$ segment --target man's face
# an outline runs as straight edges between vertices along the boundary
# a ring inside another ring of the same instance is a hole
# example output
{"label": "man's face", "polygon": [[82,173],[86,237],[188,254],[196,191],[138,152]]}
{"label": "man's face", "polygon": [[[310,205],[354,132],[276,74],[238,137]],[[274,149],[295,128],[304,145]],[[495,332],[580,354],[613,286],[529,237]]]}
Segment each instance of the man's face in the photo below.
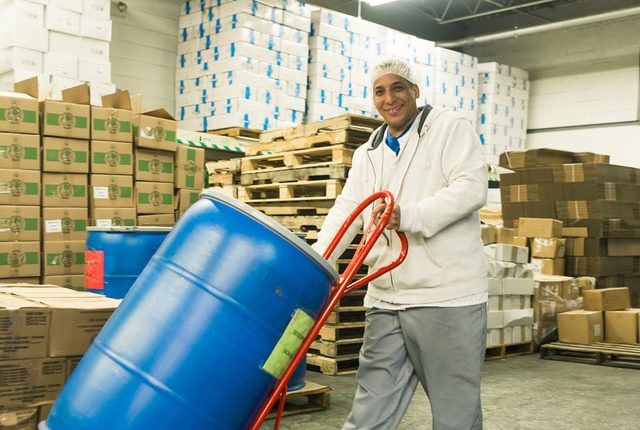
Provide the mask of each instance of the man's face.
{"label": "man's face", "polygon": [[386,74],[376,79],[373,85],[374,103],[377,110],[388,125],[392,134],[396,135],[402,132],[408,123],[414,119],[418,113],[416,99],[419,95],[419,88],[405,79],[397,75],[391,74]]}

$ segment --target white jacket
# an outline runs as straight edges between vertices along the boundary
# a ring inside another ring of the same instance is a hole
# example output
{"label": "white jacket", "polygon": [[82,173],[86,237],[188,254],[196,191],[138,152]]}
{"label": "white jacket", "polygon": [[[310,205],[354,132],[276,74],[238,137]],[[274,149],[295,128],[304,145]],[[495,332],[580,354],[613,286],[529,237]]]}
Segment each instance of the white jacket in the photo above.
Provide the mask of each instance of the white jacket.
{"label": "white jacket", "polygon": [[[487,170],[479,140],[469,121],[458,113],[440,108],[433,108],[420,130],[413,131],[399,154],[396,170],[390,173],[388,190],[393,193],[401,210],[400,230],[407,233],[409,245],[407,258],[398,268],[370,282],[367,293],[371,298],[404,305],[425,305],[487,291],[486,269],[480,232],[478,209],[485,204],[487,191]],[[327,216],[313,248],[322,254],[349,213],[363,200],[381,187],[382,179],[384,141],[374,149],[371,145],[379,128],[367,142],[355,151],[351,170],[343,190]],[[400,242],[395,232],[386,231],[379,239],[365,261],[371,272],[395,259],[400,251]],[[332,255],[332,260],[338,258],[362,226],[368,225],[372,210],[365,211]],[[426,113],[422,110],[416,121]],[[386,166],[388,176],[390,167]]]}

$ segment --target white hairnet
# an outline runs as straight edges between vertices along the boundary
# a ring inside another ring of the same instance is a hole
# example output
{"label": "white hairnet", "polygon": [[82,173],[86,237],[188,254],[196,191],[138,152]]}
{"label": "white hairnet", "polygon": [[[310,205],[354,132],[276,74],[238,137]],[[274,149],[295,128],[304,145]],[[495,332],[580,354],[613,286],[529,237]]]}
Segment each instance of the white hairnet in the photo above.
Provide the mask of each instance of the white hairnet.
{"label": "white hairnet", "polygon": [[383,60],[374,67],[371,79],[372,86],[376,80],[380,77],[387,74],[393,74],[402,77],[414,85],[418,85],[418,80],[409,64],[405,60],[393,57],[395,58],[388,58]]}

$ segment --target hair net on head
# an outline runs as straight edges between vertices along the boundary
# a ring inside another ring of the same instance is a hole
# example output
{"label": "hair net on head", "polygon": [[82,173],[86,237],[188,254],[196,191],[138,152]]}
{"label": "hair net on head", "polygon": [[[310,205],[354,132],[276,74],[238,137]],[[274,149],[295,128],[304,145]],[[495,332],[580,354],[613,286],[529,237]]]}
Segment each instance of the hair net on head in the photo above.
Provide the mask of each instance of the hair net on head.
{"label": "hair net on head", "polygon": [[380,77],[387,74],[393,74],[402,77],[414,85],[418,85],[418,80],[410,66],[405,60],[398,58],[388,58],[383,60],[374,67],[371,79],[372,86],[376,80]]}

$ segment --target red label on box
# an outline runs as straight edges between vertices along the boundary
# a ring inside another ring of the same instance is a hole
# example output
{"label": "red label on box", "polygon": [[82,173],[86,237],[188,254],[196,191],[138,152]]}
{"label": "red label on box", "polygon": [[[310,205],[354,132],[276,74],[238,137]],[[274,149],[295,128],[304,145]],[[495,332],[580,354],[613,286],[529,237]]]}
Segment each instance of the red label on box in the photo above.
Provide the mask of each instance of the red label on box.
{"label": "red label on box", "polygon": [[104,290],[104,251],[87,250],[85,256],[85,271],[84,269],[85,279],[84,283],[85,289],[94,290]]}

